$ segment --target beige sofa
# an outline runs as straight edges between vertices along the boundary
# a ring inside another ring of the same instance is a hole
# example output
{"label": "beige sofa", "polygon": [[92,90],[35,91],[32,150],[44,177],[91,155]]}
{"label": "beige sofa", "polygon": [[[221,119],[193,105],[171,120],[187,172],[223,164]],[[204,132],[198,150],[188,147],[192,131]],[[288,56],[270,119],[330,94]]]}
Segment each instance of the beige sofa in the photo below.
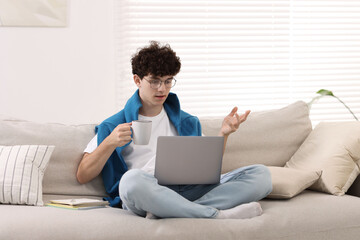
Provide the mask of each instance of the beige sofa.
{"label": "beige sofa", "polygon": [[[224,158],[223,172],[242,166],[259,163],[270,166],[273,176],[274,191],[269,197],[260,201],[264,211],[263,215],[250,219],[239,220],[189,219],[148,219],[136,216],[119,208],[102,208],[87,210],[70,210],[44,206],[31,206],[24,204],[0,204],[0,239],[87,239],[197,239],[317,239],[360,239],[360,197],[360,187],[359,178],[352,184],[358,173],[359,151],[350,149],[344,142],[343,148],[350,152],[344,158],[350,157],[355,165],[348,161],[352,169],[333,171],[332,174],[349,172],[346,182],[332,194],[326,189],[328,172],[317,165],[315,170],[302,166],[296,170],[296,159],[316,156],[317,160],[324,151],[316,153],[318,136],[310,137],[312,131],[307,105],[303,102],[297,102],[278,110],[252,113],[239,130],[230,137]],[[1,115],[0,126],[0,146],[27,145],[55,145],[54,150],[45,169],[43,181],[40,174],[38,179],[42,185],[42,196],[45,204],[52,199],[83,197],[100,198],[106,195],[100,176],[88,184],[81,185],[76,181],[75,173],[85,147],[94,134],[95,124],[74,125],[52,124],[44,124],[14,119]],[[203,118],[201,119],[204,135],[216,135],[220,126],[221,118]],[[350,126],[356,136],[354,145],[360,149],[359,130],[357,122]],[[4,176],[0,181],[1,200],[9,186],[4,187]],[[308,150],[305,145],[308,139],[315,148]],[[347,123],[339,123],[334,127],[330,126],[331,131]],[[350,187],[346,195],[340,194],[344,188]],[[329,144],[329,150],[336,148]],[[304,151],[311,156],[304,156]],[[333,135],[334,141],[339,137]],[[40,186],[37,191],[41,193]]]}

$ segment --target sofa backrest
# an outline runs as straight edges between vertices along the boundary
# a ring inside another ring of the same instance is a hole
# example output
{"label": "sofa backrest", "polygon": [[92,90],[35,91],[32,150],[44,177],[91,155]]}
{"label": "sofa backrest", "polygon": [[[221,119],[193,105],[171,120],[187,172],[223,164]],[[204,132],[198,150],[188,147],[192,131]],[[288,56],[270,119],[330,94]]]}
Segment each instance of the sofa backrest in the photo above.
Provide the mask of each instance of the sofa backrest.
{"label": "sofa backrest", "polygon": [[[255,164],[263,164],[269,166],[278,166],[283,167],[300,146],[308,135],[312,130],[312,126],[309,117],[309,109],[306,103],[302,101],[299,101],[280,109],[257,112],[250,113],[247,120],[239,126],[239,130],[229,136],[223,162],[222,172],[226,172],[240,167]],[[204,135],[209,136],[213,136],[218,134],[224,118],[204,118],[200,119]]]}
{"label": "sofa backrest", "polygon": [[[106,196],[101,176],[86,184],[79,184],[76,179],[76,171],[86,145],[95,136],[94,128],[96,124],[68,125],[52,123],[38,123],[10,118],[6,116],[0,115],[0,145],[52,145],[56,146],[44,175],[43,184],[43,194],[58,194],[92,196]],[[244,166],[254,164],[264,164],[270,166],[283,166],[297,150],[308,135],[312,129],[307,104],[303,102],[296,102],[280,109],[251,113],[246,122],[240,125],[239,130],[229,137],[223,163],[223,173]],[[217,135],[222,124],[223,118],[201,118],[203,133],[208,136]],[[360,197],[360,175],[347,193]]]}
{"label": "sofa backrest", "polygon": [[[43,194],[56,194],[102,196],[106,196],[101,176],[86,184],[78,184],[76,177],[77,167],[83,155],[83,150],[95,134],[94,130],[95,124],[69,125],[50,123],[39,123],[1,117],[0,123],[0,145],[33,145],[37,144],[50,145],[55,145],[55,149],[45,172],[43,183]],[[303,102],[297,102],[281,109],[251,113],[246,122],[240,125],[240,129],[229,137],[223,163],[223,172],[243,166],[257,163],[274,166],[284,166],[305,139],[311,130],[308,106]],[[204,135],[210,136],[218,134],[223,118],[202,118],[201,121]]]}
{"label": "sofa backrest", "polygon": [[27,121],[12,119],[3,117],[0,121],[0,145],[55,145],[55,149],[52,155],[44,175],[43,182],[43,194],[54,194],[100,196],[106,196],[101,176],[99,176],[92,181],[86,184],[79,184],[76,178],[76,173],[78,165],[82,157],[85,147],[95,134],[94,130],[95,124],[69,125],[50,123],[38,123]]}

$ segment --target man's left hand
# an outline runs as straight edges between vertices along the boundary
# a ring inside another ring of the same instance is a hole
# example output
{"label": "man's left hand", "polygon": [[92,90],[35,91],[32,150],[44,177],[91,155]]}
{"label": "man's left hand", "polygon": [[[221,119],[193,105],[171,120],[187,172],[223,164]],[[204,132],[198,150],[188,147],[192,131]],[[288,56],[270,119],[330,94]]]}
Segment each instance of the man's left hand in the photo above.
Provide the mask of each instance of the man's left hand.
{"label": "man's left hand", "polygon": [[243,114],[239,116],[237,112],[238,108],[236,107],[234,107],[230,113],[230,114],[225,117],[223,121],[221,129],[219,134],[222,136],[227,136],[232,133],[236,131],[239,127],[242,122],[246,121],[247,118],[250,113],[250,110],[248,110]]}

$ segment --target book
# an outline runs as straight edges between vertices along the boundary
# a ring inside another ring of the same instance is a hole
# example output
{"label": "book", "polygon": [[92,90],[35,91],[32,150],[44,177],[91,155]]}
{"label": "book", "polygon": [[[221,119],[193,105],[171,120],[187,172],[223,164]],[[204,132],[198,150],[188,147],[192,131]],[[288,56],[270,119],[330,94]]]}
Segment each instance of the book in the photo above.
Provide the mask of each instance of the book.
{"label": "book", "polygon": [[84,198],[80,198],[78,199],[68,199],[54,200],[50,200],[50,203],[46,205],[48,206],[57,207],[72,209],[86,209],[98,207],[104,207],[110,204],[108,203],[110,202],[106,201],[94,199]]}
{"label": "book", "polygon": [[47,204],[46,205],[46,206],[51,207],[67,209],[74,210],[85,210],[89,209],[102,208],[106,207],[106,205],[90,206],[81,207],[68,205],[62,204],[49,203]]}

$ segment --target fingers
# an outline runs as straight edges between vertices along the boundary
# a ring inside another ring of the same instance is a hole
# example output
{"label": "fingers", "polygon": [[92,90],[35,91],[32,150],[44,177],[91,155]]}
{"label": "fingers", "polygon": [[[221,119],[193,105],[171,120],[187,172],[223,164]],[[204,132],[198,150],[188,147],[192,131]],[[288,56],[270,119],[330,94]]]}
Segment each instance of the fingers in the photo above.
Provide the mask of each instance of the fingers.
{"label": "fingers", "polygon": [[113,131],[110,135],[111,141],[117,146],[122,146],[131,141],[131,137],[132,133],[131,128],[131,123],[126,123],[122,124],[119,124]]}
{"label": "fingers", "polygon": [[237,120],[237,123],[240,124],[244,122],[244,120],[245,122],[247,118],[250,113],[250,110],[247,110],[244,114],[240,115],[237,113],[236,112],[235,116]]}
{"label": "fingers", "polygon": [[222,135],[228,135],[236,131],[239,127],[241,123],[245,121],[250,113],[250,110],[247,110],[244,114],[240,115],[237,112],[238,107],[234,107],[229,115],[224,118],[223,124],[221,130],[220,130]]}
{"label": "fingers", "polygon": [[246,121],[247,118],[250,113],[250,110],[246,110],[248,111],[245,111],[245,113],[239,116],[240,115],[236,114],[239,122],[243,122]]}
{"label": "fingers", "polygon": [[126,136],[129,135],[129,137],[132,133],[131,127],[131,123],[125,123],[123,124],[119,124],[117,127],[117,128],[118,133],[122,133],[120,134]]}
{"label": "fingers", "polygon": [[238,109],[237,107],[234,107],[231,112],[230,112],[228,116],[232,116],[231,117],[235,115]]}
{"label": "fingers", "polygon": [[245,111],[245,113],[241,115],[238,115],[237,110],[239,109],[236,107],[234,107],[228,116],[235,117],[236,117],[239,122],[241,122],[245,121],[250,113],[250,110]]}
{"label": "fingers", "polygon": [[130,123],[126,123],[120,124],[115,128],[121,129],[125,129],[130,128],[131,124],[132,125],[131,121]]}

